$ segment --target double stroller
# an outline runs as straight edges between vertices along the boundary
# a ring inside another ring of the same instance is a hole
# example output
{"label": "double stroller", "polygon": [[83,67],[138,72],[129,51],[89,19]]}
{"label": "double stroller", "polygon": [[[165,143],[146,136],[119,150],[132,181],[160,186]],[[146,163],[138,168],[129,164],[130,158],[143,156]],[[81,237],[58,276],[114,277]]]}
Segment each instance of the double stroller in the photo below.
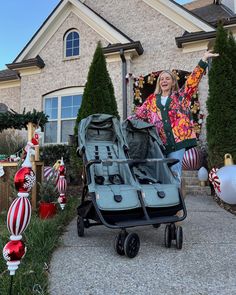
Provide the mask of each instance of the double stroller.
{"label": "double stroller", "polygon": [[[178,186],[178,182],[169,168],[179,160],[164,158],[161,148],[162,144],[154,126],[139,120],[125,120],[122,125],[114,116],[103,114],[94,114],[82,120],[79,125],[79,140],[78,153],[83,159],[83,171],[82,176],[83,186],[81,203],[78,208],[77,228],[78,236],[82,237],[86,228],[102,224],[109,228],[121,230],[115,238],[114,246],[117,253],[132,258],[137,255],[140,247],[140,238],[135,232],[128,233],[127,228],[139,226],[151,225],[155,228],[166,223],[164,240],[166,247],[171,247],[172,241],[176,242],[177,249],[182,249],[183,235],[182,227],[174,224],[186,218],[186,208]],[[175,215],[182,209],[182,216]]]}

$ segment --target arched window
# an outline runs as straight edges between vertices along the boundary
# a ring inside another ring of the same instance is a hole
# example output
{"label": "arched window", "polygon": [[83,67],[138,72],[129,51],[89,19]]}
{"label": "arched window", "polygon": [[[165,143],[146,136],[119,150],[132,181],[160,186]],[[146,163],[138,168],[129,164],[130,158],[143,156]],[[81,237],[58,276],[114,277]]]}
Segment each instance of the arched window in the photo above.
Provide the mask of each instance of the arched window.
{"label": "arched window", "polygon": [[66,58],[75,56],[79,56],[80,52],[80,42],[79,33],[74,30],[73,31],[69,31],[65,36],[64,43],[65,44],[64,48],[65,48],[64,54]]}

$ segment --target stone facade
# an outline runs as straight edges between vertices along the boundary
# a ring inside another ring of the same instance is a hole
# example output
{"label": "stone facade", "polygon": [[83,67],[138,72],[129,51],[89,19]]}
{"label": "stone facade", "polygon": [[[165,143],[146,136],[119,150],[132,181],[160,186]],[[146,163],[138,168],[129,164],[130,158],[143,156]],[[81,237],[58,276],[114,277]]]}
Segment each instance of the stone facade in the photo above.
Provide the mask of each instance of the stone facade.
{"label": "stone facade", "polygon": [[10,108],[17,112],[20,112],[20,108],[21,94],[21,89],[18,85],[17,87],[13,87],[0,89],[0,102],[5,104]]}
{"label": "stone facade", "polygon": [[[89,67],[98,41],[101,40],[104,47],[108,45],[108,42],[72,12],[58,28],[56,32],[41,50],[38,54],[45,61],[45,66],[40,73],[22,76],[20,87],[0,89],[0,102],[7,102],[11,108],[21,111],[26,107],[26,111],[35,108],[39,110],[43,110],[43,96],[48,93],[68,87],[81,86],[85,85]],[[143,0],[135,0],[129,1],[129,7],[127,7],[127,0],[86,0],[82,1],[90,7],[119,30],[135,41],[140,41],[144,50],[142,55],[134,57],[130,60],[127,59],[127,71],[137,76],[164,69],[175,69],[191,71],[197,63],[203,52],[182,53],[181,49],[177,48],[175,41],[175,37],[183,35],[184,30],[166,17],[149,6]],[[65,60],[63,56],[63,38],[66,32],[72,28],[76,28],[80,35],[81,49],[79,58],[69,60]],[[122,64],[120,59],[113,61],[108,61],[107,65],[114,87],[119,111],[122,118]],[[199,90],[199,95],[202,111],[206,114],[205,102],[207,97],[208,87],[206,75],[202,80]],[[128,114],[131,113],[133,98],[133,88],[130,82],[128,86]],[[205,124],[203,130],[200,140],[205,141]]]}
{"label": "stone facade", "polygon": [[[101,40],[104,47],[108,43],[100,37],[98,34],[82,21],[72,12],[53,36],[39,54],[45,63],[45,67],[43,68],[41,73],[29,76],[23,76],[21,80],[21,110],[25,105],[29,110],[35,107],[42,109],[43,105],[42,99],[45,94],[68,87],[77,86],[85,86],[88,70],[98,41]],[[77,28],[80,35],[81,45],[81,55],[78,59],[65,60],[63,56],[63,38],[66,32],[72,28]]]}

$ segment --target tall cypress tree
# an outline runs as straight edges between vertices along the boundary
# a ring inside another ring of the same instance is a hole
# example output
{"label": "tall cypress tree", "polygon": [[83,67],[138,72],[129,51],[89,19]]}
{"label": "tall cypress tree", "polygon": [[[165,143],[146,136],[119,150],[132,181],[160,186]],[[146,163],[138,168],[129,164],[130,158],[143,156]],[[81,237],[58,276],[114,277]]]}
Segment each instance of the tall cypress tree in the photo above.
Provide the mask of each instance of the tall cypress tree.
{"label": "tall cypress tree", "polygon": [[213,60],[211,69],[209,73],[209,94],[207,102],[208,115],[207,120],[207,131],[208,153],[209,166],[211,167],[215,166],[220,168],[223,164],[223,158],[226,153],[231,153],[236,161],[236,86],[234,82],[235,80],[231,56],[229,56],[229,44],[228,35],[222,24],[218,24],[216,39],[215,44],[214,51],[220,54],[220,56]]}
{"label": "tall cypress tree", "polygon": [[[84,118],[92,114],[97,113],[104,113],[113,115],[119,118],[117,107],[116,98],[115,98],[113,85],[106,66],[106,62],[104,54],[102,49],[101,42],[99,41],[93,57],[93,59],[89,69],[86,86],[85,87],[81,106],[78,112],[77,120],[76,125]],[[77,130],[75,127],[75,133]]]}
{"label": "tall cypress tree", "polygon": [[[235,83],[236,81],[236,41],[231,31],[229,34],[228,42],[229,40],[229,46],[228,53],[230,58],[232,62],[233,72],[234,70],[235,76]],[[235,84],[236,86],[236,83]]]}

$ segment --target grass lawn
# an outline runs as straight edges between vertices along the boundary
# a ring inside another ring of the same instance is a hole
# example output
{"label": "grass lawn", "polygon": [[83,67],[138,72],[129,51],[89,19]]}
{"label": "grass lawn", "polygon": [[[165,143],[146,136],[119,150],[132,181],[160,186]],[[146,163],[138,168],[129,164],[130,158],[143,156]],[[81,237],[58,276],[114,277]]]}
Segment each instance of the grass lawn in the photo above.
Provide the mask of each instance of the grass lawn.
{"label": "grass lawn", "polygon": [[[23,234],[23,240],[27,248],[26,256],[22,259],[18,269],[13,277],[13,286],[12,295],[29,295],[34,294],[49,295],[48,290],[48,271],[51,255],[60,242],[59,238],[62,234],[65,226],[71,221],[76,214],[76,208],[78,205],[78,197],[70,197],[64,211],[60,211],[54,218],[46,220],[42,220],[38,218],[36,213],[33,212],[29,226]],[[0,260],[0,295],[9,295],[10,280],[11,278],[7,269],[6,261],[2,258]],[[7,229],[6,220],[6,213],[4,214],[0,214],[0,246],[1,252],[11,236]]]}

